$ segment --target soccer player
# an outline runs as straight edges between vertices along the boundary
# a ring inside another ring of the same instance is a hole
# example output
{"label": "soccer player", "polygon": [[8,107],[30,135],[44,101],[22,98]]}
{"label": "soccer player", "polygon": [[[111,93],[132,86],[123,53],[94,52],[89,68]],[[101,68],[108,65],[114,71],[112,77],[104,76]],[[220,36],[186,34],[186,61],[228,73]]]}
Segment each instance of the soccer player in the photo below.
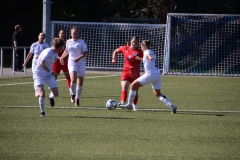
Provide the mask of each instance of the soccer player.
{"label": "soccer player", "polygon": [[51,90],[51,92],[49,96],[50,101],[50,105],[52,106],[56,105],[54,104],[54,100],[53,98],[58,96],[59,93],[55,77],[58,74],[52,71],[52,67],[53,63],[57,60],[58,54],[60,52],[63,50],[65,42],[61,39],[59,38],[55,38],[52,43],[52,47],[46,49],[42,51],[42,52],[39,56],[37,61],[37,65],[34,70],[33,73],[33,77],[35,85],[36,84],[39,94],[39,104],[41,112],[40,116],[43,117],[45,116],[45,108],[44,110],[45,102],[45,95],[44,84],[46,84]]}
{"label": "soccer player", "polygon": [[[44,41],[45,37],[46,37],[45,33],[39,33],[38,37],[38,41],[33,43],[30,48],[30,50],[27,56],[25,61],[22,65],[22,67],[24,67],[28,64],[27,63],[34,54],[34,56],[32,62],[32,73],[37,65],[37,60],[41,52],[45,49],[49,47],[49,44],[45,42]],[[34,82],[35,96],[38,97],[38,93],[37,88]]]}
{"label": "soccer player", "polygon": [[[65,49],[65,45],[64,48],[64,50],[58,53],[58,58],[54,63],[52,67],[53,71],[53,72],[57,73],[56,77],[55,78],[56,80],[61,71],[62,70],[64,74],[66,79],[66,83],[69,90],[70,92],[70,82],[71,82],[69,73],[68,68],[67,62],[68,58],[68,56],[64,57],[63,62],[64,60],[64,62],[63,66],[60,62],[60,58],[62,55]],[[64,30],[60,30],[58,35],[60,39],[64,40],[64,42],[66,42],[65,35],[65,34]]]}
{"label": "soccer player", "polygon": [[[115,49],[112,55],[112,63],[115,64],[116,64],[116,58],[117,54],[122,53],[124,57],[124,64],[121,77],[121,89],[122,87],[121,95],[121,99],[119,105],[124,105],[126,101],[127,97],[127,93],[129,86],[133,81],[139,77],[140,77],[140,60],[135,58],[137,56],[142,58],[143,57],[143,53],[139,48],[138,50],[139,38],[137,37],[133,37],[130,42],[131,42],[131,45],[129,47],[128,45],[124,46],[120,46],[119,48]],[[138,110],[137,103],[138,99],[138,95],[137,92],[134,100],[133,103],[133,110],[136,111]]]}
{"label": "soccer player", "polygon": [[64,57],[68,55],[69,55],[68,60],[68,69],[70,74],[71,84],[70,82],[71,102],[76,104],[75,105],[75,106],[79,106],[79,100],[82,92],[84,79],[86,68],[86,58],[85,58],[88,54],[88,48],[84,40],[80,39],[78,30],[75,26],[71,28],[71,36],[72,38],[67,40],[66,44],[66,48],[60,59],[61,64],[64,64]]}
{"label": "soccer player", "polygon": [[177,110],[177,107],[171,103],[171,102],[165,95],[161,94],[161,92],[160,90],[162,86],[161,81],[161,75],[160,71],[157,67],[156,58],[155,54],[152,50],[148,49],[150,48],[150,41],[148,40],[144,40],[141,44],[141,48],[143,52],[144,55],[143,58],[137,56],[136,59],[142,60],[144,65],[144,71],[145,71],[144,75],[143,75],[137,79],[132,83],[131,83],[129,96],[128,97],[128,103],[125,105],[120,105],[121,107],[126,108],[130,110],[132,110],[132,102],[136,95],[136,91],[138,88],[151,83],[152,85],[153,92],[156,97],[171,109],[173,114],[176,114]]}

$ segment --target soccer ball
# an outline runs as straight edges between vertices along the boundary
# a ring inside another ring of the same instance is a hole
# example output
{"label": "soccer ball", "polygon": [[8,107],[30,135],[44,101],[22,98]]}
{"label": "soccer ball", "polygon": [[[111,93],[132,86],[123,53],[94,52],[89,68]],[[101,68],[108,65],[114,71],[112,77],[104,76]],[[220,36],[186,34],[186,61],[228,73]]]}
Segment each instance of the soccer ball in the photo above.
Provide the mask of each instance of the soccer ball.
{"label": "soccer ball", "polygon": [[113,99],[109,99],[106,103],[106,108],[110,110],[114,110],[117,106],[117,102]]}

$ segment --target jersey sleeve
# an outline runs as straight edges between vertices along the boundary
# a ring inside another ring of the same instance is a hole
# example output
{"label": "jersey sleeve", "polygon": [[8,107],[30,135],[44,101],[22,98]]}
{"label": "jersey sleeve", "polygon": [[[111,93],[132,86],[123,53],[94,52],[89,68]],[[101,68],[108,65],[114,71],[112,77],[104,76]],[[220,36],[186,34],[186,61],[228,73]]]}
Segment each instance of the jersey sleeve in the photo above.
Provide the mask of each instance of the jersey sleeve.
{"label": "jersey sleeve", "polygon": [[82,46],[81,44],[83,52],[87,52],[88,50],[87,43],[86,45],[85,41],[82,41]]}
{"label": "jersey sleeve", "polygon": [[35,43],[33,43],[30,48],[30,52],[29,50],[30,53],[34,54],[34,48],[35,44],[34,46]]}

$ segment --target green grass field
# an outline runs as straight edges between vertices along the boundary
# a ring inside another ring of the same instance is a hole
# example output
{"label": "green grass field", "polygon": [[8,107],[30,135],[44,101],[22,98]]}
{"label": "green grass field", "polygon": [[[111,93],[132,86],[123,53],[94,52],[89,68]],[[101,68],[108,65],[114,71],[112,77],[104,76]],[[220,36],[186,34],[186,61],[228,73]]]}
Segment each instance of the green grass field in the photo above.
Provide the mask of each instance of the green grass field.
{"label": "green grass field", "polygon": [[130,160],[181,159],[185,160],[200,159],[212,159],[217,160],[234,159],[240,159],[240,78],[236,77],[216,77],[172,76],[163,76],[163,87],[162,91],[178,108],[178,112],[175,116],[171,114],[171,110],[153,96],[150,84],[139,89],[139,111],[135,112],[121,109],[110,111],[105,108],[106,101],[111,98],[119,102],[121,89],[119,74],[115,75],[107,74],[97,74],[87,73],[82,94],[80,101],[80,107],[76,107],[70,101],[69,92],[61,75],[58,82],[60,94],[55,100],[56,107],[51,108],[48,99],[46,99],[46,117],[43,118],[39,117],[40,111],[38,104],[38,98],[34,98],[33,82],[32,77],[8,78],[0,78],[0,159],[12,159],[16,160],[25,159],[71,159],[112,160],[125,159]]}

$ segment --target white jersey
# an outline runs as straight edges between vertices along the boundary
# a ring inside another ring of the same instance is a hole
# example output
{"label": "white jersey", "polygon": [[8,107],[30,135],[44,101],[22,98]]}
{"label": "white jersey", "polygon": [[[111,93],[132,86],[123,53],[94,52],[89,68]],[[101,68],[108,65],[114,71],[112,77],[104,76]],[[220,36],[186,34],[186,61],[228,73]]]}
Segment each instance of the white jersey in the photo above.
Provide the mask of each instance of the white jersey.
{"label": "white jersey", "polygon": [[48,43],[45,43],[45,42],[41,44],[38,42],[36,42],[32,44],[30,48],[30,53],[34,54],[34,57],[32,58],[36,59],[37,59],[37,58],[43,50],[49,47]]}
{"label": "white jersey", "polygon": [[[67,39],[66,45],[66,49],[69,53],[68,62],[69,65],[72,65],[77,64],[74,61],[74,59],[78,57],[88,50],[86,43],[82,39],[78,39],[77,41],[72,40],[74,39],[69,39],[68,41]],[[80,59],[77,63],[81,64],[85,64],[85,58],[81,58],[83,59]]]}
{"label": "white jersey", "polygon": [[32,66],[32,71],[33,73],[34,69],[37,65],[37,59],[41,52],[45,49],[49,47],[48,43],[45,43],[45,42],[41,44],[38,42],[36,42],[32,44],[30,48],[30,54],[31,52],[34,56],[33,55]]}
{"label": "white jersey", "polygon": [[36,76],[51,76],[51,74],[45,70],[39,65],[42,60],[45,60],[45,64],[47,68],[51,71],[52,71],[52,67],[53,63],[57,60],[58,56],[58,53],[54,53],[53,49],[52,48],[48,48],[44,50],[43,50],[41,54],[39,56],[37,61],[37,65],[34,70],[33,74],[34,78]]}
{"label": "white jersey", "polygon": [[[154,52],[151,50],[145,50],[143,53],[143,58],[144,68],[145,74],[158,73],[160,73],[160,71],[157,66],[156,60],[156,56]],[[148,53],[149,54],[153,57],[153,60],[150,61],[147,57]]]}

